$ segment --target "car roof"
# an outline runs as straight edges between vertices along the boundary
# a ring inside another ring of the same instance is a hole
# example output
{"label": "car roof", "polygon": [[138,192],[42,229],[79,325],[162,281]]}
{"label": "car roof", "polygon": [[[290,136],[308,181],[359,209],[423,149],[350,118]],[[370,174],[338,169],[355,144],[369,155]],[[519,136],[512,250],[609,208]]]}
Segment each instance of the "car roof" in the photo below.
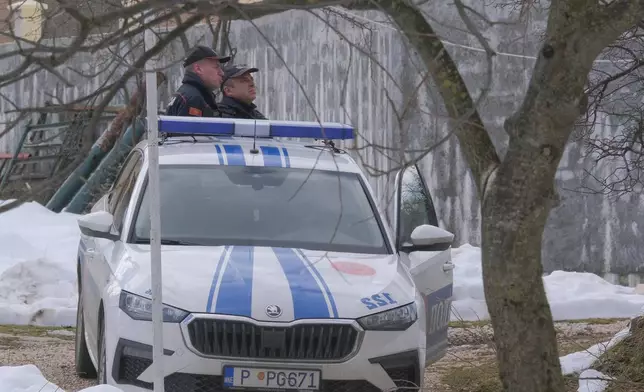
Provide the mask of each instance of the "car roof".
{"label": "car roof", "polygon": [[[180,136],[167,138],[159,146],[159,165],[216,165],[271,166],[358,173],[362,172],[353,158],[345,151],[338,149],[334,152],[332,148],[324,145],[322,141],[292,141],[269,138],[257,138],[254,144],[253,137],[241,137]],[[148,159],[147,140],[139,142],[139,146]],[[258,153],[251,153],[255,144]]]}

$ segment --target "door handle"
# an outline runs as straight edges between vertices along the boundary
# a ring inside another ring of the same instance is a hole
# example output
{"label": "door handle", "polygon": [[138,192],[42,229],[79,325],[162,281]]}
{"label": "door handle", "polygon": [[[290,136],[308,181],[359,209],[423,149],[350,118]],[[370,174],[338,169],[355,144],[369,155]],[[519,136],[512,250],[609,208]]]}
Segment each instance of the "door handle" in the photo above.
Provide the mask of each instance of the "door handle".
{"label": "door handle", "polygon": [[443,271],[446,272],[453,270],[455,267],[455,265],[451,262],[447,262],[443,264]]}

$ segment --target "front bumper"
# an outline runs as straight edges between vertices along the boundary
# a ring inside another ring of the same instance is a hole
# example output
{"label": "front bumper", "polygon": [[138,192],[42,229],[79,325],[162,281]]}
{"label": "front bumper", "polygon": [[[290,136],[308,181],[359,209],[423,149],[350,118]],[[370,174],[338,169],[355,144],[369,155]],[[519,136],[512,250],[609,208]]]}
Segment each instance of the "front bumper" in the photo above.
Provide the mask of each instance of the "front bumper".
{"label": "front bumper", "polygon": [[[357,323],[346,320],[299,320],[300,324],[304,322],[334,325],[340,323],[354,327],[359,332],[354,346],[344,358],[328,360],[316,358],[302,359],[288,358],[288,353],[273,359],[266,356],[259,358],[243,358],[230,355],[213,357],[195,348],[188,326],[191,322],[223,317],[209,314],[205,315],[196,314],[190,316],[180,324],[164,323],[164,368],[166,392],[204,392],[231,391],[223,387],[223,365],[293,369],[320,369],[322,376],[320,391],[349,392],[374,392],[402,387],[415,387],[423,380],[425,355],[423,335],[419,321],[404,331],[364,331]],[[106,317],[106,331],[113,331],[106,335],[107,353],[108,383],[128,392],[152,391],[154,374],[152,367],[152,323],[133,320],[117,308]],[[224,320],[243,321],[263,327],[275,327],[274,324],[254,321],[242,318],[225,317]],[[299,323],[277,323],[282,328]]]}

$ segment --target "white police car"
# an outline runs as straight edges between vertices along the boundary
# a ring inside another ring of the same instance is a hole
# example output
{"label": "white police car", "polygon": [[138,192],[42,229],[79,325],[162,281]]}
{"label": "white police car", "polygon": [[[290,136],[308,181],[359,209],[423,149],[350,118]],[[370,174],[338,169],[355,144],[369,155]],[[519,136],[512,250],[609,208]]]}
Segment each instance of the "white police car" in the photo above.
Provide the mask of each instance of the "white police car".
{"label": "white police car", "polygon": [[[436,213],[418,169],[413,165],[397,176],[394,220],[387,222],[375,203],[372,190],[356,162],[344,152],[315,141],[305,143],[283,142],[271,137],[322,137],[318,123],[159,117],[159,131],[171,133],[159,146],[164,318],[165,388],[166,392],[245,390],[377,391],[422,384],[425,366],[445,355],[452,288],[451,234],[437,227]],[[144,391],[153,389],[150,257],[150,236],[147,142],[140,142],[126,159],[110,191],[95,204],[91,212],[78,218],[82,234],[78,254],[79,295],[76,342],[76,372],[127,391]],[[324,123],[326,139],[351,139],[353,130],[344,124]]]}

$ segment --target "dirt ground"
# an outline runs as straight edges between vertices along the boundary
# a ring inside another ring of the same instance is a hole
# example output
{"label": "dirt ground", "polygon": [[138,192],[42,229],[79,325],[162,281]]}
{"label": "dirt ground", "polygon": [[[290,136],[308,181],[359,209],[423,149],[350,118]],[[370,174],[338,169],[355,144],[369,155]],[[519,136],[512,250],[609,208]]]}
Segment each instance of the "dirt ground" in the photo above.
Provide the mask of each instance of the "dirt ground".
{"label": "dirt ground", "polygon": [[[449,331],[450,344],[447,355],[426,372],[424,391],[439,392],[500,392],[500,385],[497,379],[491,328],[487,323],[468,323],[453,323]],[[94,380],[87,380],[76,377],[74,371],[74,331],[70,328],[53,328],[0,326],[0,365],[14,365],[33,364],[37,366],[48,380],[68,392],[75,392],[95,384]],[[608,340],[628,324],[628,320],[611,320],[599,319],[557,323],[558,335],[561,355],[583,350],[594,344]],[[571,391],[576,391],[577,385],[575,380],[571,380]]]}

